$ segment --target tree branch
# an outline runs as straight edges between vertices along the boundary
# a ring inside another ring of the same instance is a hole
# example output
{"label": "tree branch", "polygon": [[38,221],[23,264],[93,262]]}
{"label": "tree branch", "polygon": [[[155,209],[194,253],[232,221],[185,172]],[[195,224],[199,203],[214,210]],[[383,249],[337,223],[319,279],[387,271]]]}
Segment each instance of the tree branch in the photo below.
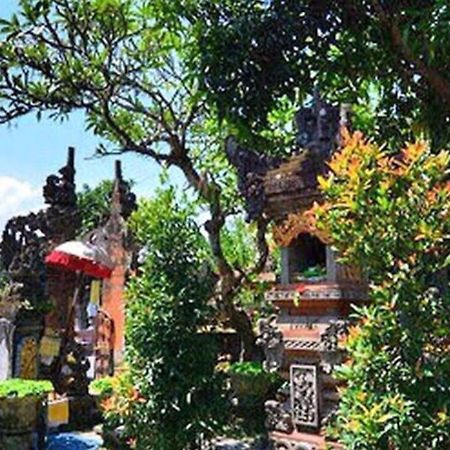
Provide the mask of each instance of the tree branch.
{"label": "tree branch", "polygon": [[435,92],[436,96],[442,100],[446,108],[450,110],[450,82],[436,69],[425,64],[423,60],[415,56],[402,37],[401,31],[395,18],[390,18],[387,14],[378,0],[373,0],[373,7],[382,24],[390,35],[393,46],[404,59],[415,67],[420,75],[426,80],[430,88]]}

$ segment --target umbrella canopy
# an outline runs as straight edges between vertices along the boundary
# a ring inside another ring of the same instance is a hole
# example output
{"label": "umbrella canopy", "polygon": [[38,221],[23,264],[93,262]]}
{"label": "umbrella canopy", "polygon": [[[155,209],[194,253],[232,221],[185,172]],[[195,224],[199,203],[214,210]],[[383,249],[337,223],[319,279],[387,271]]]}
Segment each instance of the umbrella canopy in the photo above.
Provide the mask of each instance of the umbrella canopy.
{"label": "umbrella canopy", "polygon": [[58,267],[66,270],[79,272],[98,278],[110,278],[113,267],[113,263],[107,251],[107,239],[104,230],[97,230],[91,233],[85,240],[76,241],[78,240],[68,241],[56,247],[45,259],[46,264]]}

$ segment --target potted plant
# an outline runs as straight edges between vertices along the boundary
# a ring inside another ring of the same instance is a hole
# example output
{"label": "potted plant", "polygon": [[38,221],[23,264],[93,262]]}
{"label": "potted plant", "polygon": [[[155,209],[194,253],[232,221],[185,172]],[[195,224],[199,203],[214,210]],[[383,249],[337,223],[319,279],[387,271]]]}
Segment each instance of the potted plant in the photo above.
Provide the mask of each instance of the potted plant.
{"label": "potted plant", "polygon": [[44,410],[43,406],[48,393],[54,389],[50,381],[45,381],[18,379],[10,379],[0,382],[0,448],[20,450],[28,450],[32,447],[33,432],[37,431],[39,425],[40,417]]}

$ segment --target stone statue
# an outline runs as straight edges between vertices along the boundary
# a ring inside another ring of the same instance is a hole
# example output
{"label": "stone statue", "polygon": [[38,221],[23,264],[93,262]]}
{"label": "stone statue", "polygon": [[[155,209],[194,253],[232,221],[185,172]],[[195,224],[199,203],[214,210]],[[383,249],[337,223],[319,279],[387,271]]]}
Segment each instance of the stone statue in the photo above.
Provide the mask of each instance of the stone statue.
{"label": "stone statue", "polygon": [[316,91],[314,95],[312,107],[304,107],[300,109],[295,118],[298,131],[297,136],[297,143],[301,148],[310,150],[320,159],[325,159],[330,156],[332,151],[336,148],[340,122],[340,107],[330,105],[324,102]]}
{"label": "stone statue", "polygon": [[277,328],[276,324],[277,316],[273,315],[267,319],[260,319],[258,322],[258,335],[256,341],[256,345],[262,347],[265,357],[263,364],[264,369],[268,372],[276,372],[281,366],[283,358],[284,345],[282,332]]}
{"label": "stone statue", "polygon": [[277,391],[275,398],[267,401],[264,403],[266,416],[265,424],[267,431],[277,431],[290,434],[294,431],[294,426],[291,415],[289,402],[290,398],[290,392],[289,383],[285,382],[283,386]]}
{"label": "stone statue", "polygon": [[332,321],[331,320],[329,325],[321,336],[321,340],[323,347],[324,351],[330,352],[334,352],[338,350],[338,346],[339,338],[346,333],[348,325],[347,321],[343,320],[336,320]]}
{"label": "stone statue", "polygon": [[322,351],[320,355],[321,356],[320,367],[323,373],[328,375],[332,374],[334,367],[342,363],[344,356],[344,351],[338,348],[339,338],[347,332],[348,324],[348,320],[332,320],[329,325],[321,336]]}
{"label": "stone statue", "polygon": [[5,318],[0,318],[0,381],[5,380],[11,377],[12,371],[12,364],[13,342],[13,336],[15,327],[12,321]]}

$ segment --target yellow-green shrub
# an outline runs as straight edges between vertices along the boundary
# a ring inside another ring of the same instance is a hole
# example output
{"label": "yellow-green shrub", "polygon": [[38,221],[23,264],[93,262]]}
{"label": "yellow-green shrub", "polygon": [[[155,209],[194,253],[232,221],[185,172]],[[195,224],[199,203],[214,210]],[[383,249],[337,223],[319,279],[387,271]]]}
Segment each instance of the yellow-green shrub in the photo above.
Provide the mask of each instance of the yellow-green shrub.
{"label": "yellow-green shrub", "polygon": [[334,243],[346,260],[361,267],[370,285],[370,305],[355,309],[356,324],[352,327],[347,341],[348,361],[339,371],[339,375],[346,383],[333,432],[350,450],[401,450],[450,449],[450,298],[448,288],[448,267],[450,260],[450,213],[449,152],[432,153],[424,142],[409,144],[402,151],[394,155],[364,139],[360,133],[344,133],[344,147],[330,162],[330,176],[319,179],[326,201],[313,209],[319,226],[328,232]]}

